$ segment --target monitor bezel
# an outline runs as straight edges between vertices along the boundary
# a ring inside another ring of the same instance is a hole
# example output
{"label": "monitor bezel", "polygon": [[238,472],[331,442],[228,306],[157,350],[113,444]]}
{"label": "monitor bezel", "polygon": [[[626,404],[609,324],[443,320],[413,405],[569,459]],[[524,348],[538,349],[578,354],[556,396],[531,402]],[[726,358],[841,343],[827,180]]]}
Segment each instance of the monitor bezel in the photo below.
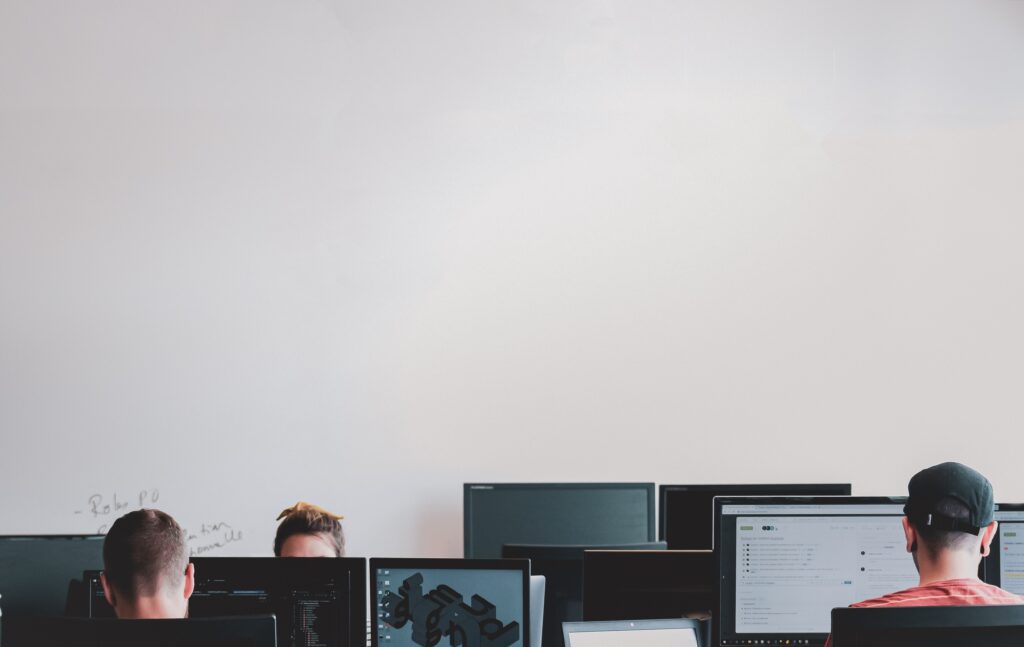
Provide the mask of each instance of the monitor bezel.
{"label": "monitor bezel", "polygon": [[277,645],[277,624],[275,615],[259,614],[260,615],[195,618],[151,619],[122,620],[115,618],[87,618],[71,617],[11,619],[4,623],[5,639],[20,645],[24,644],[61,645],[65,647],[100,644],[124,644],[130,642],[139,645],[140,633],[158,634],[167,641],[178,639],[180,644],[187,644],[187,639],[209,634],[212,630],[218,634],[228,633],[238,640],[228,641],[249,643],[262,647]]}
{"label": "monitor bezel", "polygon": [[569,637],[571,633],[584,633],[668,629],[693,629],[697,647],[703,647],[701,627],[699,621],[691,619],[642,619],[640,620],[585,621],[563,622],[563,644],[568,647],[570,643]]}
{"label": "monitor bezel", "polygon": [[[612,544],[608,545],[588,544],[548,544],[516,543],[504,544],[502,548],[502,559],[522,559],[542,561],[582,561],[586,552],[593,550],[604,550],[622,552],[664,552],[668,550],[665,542],[657,541],[634,544]],[[510,552],[535,553],[531,555],[505,555],[506,549]]]}
{"label": "monitor bezel", "polygon": [[721,525],[723,507],[727,505],[805,505],[809,506],[837,504],[848,505],[905,505],[908,497],[902,496],[769,496],[764,497],[752,496],[742,497],[714,497],[714,538],[715,570],[714,597],[715,607],[713,611],[715,620],[712,624],[712,642],[715,647],[721,644],[723,598],[723,576],[722,566],[723,562]]}
{"label": "monitor bezel", "polygon": [[530,569],[530,561],[525,559],[479,559],[457,558],[370,558],[367,579],[369,586],[369,596],[372,612],[370,627],[371,647],[381,647],[377,630],[376,585],[376,572],[381,569],[468,570],[495,570],[520,572],[522,577],[523,619],[521,624],[522,647],[531,647]]}
{"label": "monitor bezel", "polygon": [[[795,490],[786,494],[768,494],[763,496],[851,496],[852,490],[852,483],[761,483],[751,484],[731,483],[729,484],[660,484],[658,491],[659,506],[658,513],[658,539],[667,542],[667,503],[668,493],[672,491],[722,492],[722,496],[762,496],[756,493],[757,489],[765,490],[782,488]],[[845,489],[846,493],[825,494],[820,491],[829,488]],[[672,549],[676,550],[703,550],[701,549]],[[801,494],[799,490],[804,490],[807,494]],[[714,531],[714,517],[712,523]]]}
{"label": "monitor bezel", "polygon": [[521,483],[509,482],[498,483],[475,482],[463,484],[463,554],[465,559],[482,559],[471,556],[473,552],[472,527],[471,494],[475,490],[514,489],[529,490],[552,489],[601,489],[612,490],[645,489],[647,494],[647,542],[657,541],[656,500],[656,483],[652,482],[528,482]]}
{"label": "monitor bezel", "polygon": [[[1024,627],[1024,605],[973,605],[956,607],[946,606],[926,606],[891,608],[834,608],[831,613],[831,625],[834,645],[842,647],[841,636],[836,640],[836,633],[848,631],[852,633],[890,629],[918,630],[923,629],[941,630],[953,628],[999,628]],[[862,638],[853,644],[863,644]]]}

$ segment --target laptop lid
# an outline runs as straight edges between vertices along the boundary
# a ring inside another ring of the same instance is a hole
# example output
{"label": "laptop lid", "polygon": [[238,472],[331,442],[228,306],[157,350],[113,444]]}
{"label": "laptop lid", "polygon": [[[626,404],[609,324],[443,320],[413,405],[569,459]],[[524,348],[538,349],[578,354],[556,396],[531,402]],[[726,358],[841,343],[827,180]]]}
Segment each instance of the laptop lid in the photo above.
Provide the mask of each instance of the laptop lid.
{"label": "laptop lid", "polygon": [[702,647],[698,620],[674,619],[672,620],[637,620],[590,622],[563,622],[563,634],[566,647]]}

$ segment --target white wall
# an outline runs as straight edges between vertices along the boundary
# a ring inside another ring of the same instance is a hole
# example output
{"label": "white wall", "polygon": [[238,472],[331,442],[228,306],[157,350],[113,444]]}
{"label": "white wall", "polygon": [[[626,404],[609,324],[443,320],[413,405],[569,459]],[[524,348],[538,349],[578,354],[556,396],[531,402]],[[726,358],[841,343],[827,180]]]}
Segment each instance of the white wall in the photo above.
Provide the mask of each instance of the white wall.
{"label": "white wall", "polygon": [[1024,3],[1019,0],[560,0],[313,1],[287,0],[0,0],[0,532],[83,532],[108,521],[88,512],[90,494],[134,500],[141,489],[159,488],[159,503],[208,544],[199,524],[224,520],[244,534],[221,554],[267,553],[278,509],[305,497],[347,514],[352,554],[460,554],[462,482],[468,480],[853,481],[857,494],[900,494],[913,470],[950,457],[969,462],[992,477],[1000,499],[1024,500],[1020,462],[1024,352],[1024,217]]}

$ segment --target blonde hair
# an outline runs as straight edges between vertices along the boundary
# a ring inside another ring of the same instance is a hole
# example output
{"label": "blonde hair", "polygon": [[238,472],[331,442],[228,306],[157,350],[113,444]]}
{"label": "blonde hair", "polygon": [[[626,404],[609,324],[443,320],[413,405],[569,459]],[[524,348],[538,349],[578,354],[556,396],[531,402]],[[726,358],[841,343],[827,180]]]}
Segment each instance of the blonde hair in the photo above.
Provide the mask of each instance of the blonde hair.
{"label": "blonde hair", "polygon": [[330,512],[319,506],[301,501],[279,513],[277,519],[282,521],[277,530],[274,546],[274,554],[279,557],[284,543],[291,536],[302,534],[321,534],[327,537],[332,545],[337,556],[342,558],[345,553],[345,541],[341,521],[345,517]]}

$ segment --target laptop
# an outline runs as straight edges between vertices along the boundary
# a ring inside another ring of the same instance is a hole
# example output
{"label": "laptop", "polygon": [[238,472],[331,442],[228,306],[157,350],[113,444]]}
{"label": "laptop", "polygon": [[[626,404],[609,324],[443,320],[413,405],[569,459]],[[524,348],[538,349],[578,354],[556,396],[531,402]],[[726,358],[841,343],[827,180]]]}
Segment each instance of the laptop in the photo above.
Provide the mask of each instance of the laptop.
{"label": "laptop", "polygon": [[703,647],[700,636],[699,621],[687,619],[672,619],[668,620],[641,620],[578,622],[563,622],[563,634],[565,647]]}

